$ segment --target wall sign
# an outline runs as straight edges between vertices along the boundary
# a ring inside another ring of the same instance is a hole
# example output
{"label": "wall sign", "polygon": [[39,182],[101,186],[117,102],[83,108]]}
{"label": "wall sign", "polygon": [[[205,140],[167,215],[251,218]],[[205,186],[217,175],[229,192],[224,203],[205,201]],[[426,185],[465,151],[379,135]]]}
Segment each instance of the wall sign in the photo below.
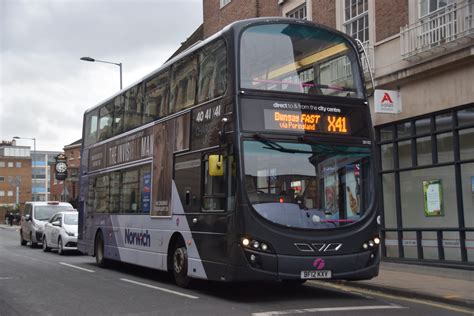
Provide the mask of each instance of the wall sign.
{"label": "wall sign", "polygon": [[389,90],[382,90],[376,89],[374,94],[375,108],[375,113],[383,113],[398,114],[402,112],[402,108],[401,99],[399,91]]}
{"label": "wall sign", "polygon": [[424,206],[424,210],[425,216],[443,216],[443,195],[442,184],[441,180],[430,180],[428,181],[423,181]]}

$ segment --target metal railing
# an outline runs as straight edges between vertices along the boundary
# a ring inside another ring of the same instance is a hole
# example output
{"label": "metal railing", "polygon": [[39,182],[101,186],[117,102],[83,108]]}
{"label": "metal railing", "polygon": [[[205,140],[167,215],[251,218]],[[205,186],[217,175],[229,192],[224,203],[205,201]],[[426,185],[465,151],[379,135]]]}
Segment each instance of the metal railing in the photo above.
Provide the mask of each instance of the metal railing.
{"label": "metal railing", "polygon": [[[398,242],[389,246],[394,246],[398,248],[398,259],[405,259],[404,250],[405,247],[415,247],[417,251],[417,258],[414,260],[421,261],[426,260],[424,254],[424,247],[437,248],[438,257],[437,261],[442,262],[446,261],[445,250],[447,248],[454,248],[459,249],[461,260],[457,261],[456,264],[461,265],[473,265],[472,258],[469,262],[468,249],[471,248],[474,241],[467,239],[465,234],[474,232],[474,228],[448,228],[444,227],[434,228],[424,227],[422,228],[385,228],[381,230],[382,244],[382,253],[383,257],[392,258],[396,258],[387,256],[387,233],[398,233]],[[451,240],[446,240],[443,235],[448,232],[459,234],[459,239]],[[436,233],[436,237],[434,240],[430,239],[423,239],[423,233]],[[415,233],[415,239],[409,237],[405,238],[404,233]]]}
{"label": "metal railing", "polygon": [[403,59],[409,59],[413,57],[420,57],[424,55],[430,55],[437,52],[437,48],[444,48],[450,43],[458,43],[474,41],[474,32],[473,13],[474,1],[470,0],[460,2],[455,2],[444,7],[427,16],[421,18],[417,23],[400,28],[401,54]]}

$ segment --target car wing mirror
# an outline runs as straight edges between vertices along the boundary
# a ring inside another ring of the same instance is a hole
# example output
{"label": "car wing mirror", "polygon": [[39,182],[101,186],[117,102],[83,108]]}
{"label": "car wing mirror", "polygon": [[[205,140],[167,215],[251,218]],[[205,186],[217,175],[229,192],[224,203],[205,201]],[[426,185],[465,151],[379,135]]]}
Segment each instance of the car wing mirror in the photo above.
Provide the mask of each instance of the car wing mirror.
{"label": "car wing mirror", "polygon": [[25,216],[25,221],[30,221],[31,220],[31,216],[28,214],[26,215]]}

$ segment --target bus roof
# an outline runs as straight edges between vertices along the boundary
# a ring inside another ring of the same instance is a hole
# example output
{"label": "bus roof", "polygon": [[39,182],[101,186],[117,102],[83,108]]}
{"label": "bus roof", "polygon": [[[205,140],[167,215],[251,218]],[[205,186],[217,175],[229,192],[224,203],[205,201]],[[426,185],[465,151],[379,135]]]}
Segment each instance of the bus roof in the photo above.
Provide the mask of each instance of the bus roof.
{"label": "bus roof", "polygon": [[167,61],[160,67],[144,76],[140,79],[136,81],[103,100],[92,107],[87,109],[84,115],[98,108],[102,105],[112,100],[127,90],[148,79],[168,68],[177,61],[193,53],[222,35],[228,32],[239,32],[248,26],[256,24],[269,23],[274,24],[278,23],[299,24],[306,25],[323,29],[327,31],[332,32],[346,39],[352,45],[355,50],[359,50],[356,41],[348,35],[344,33],[326,26],[310,21],[291,18],[279,17],[258,17],[260,18],[255,18],[236,21],[226,26],[211,36],[202,41],[199,41],[192,45],[188,48],[171,59]]}

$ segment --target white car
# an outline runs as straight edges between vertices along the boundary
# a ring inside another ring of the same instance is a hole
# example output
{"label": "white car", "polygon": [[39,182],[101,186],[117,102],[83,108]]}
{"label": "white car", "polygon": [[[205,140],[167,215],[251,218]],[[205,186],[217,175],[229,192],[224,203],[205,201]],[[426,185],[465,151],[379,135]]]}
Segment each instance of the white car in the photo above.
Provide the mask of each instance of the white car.
{"label": "white car", "polygon": [[54,248],[58,249],[58,254],[63,255],[67,251],[77,250],[78,222],[78,211],[63,211],[55,214],[45,226],[42,242],[43,246],[43,251],[47,252]]}
{"label": "white car", "polygon": [[42,242],[42,238],[45,224],[55,214],[61,211],[74,211],[73,207],[70,203],[53,201],[43,202],[36,201],[34,202],[26,202],[25,206],[24,213],[21,219],[20,235],[21,245],[24,246],[29,242],[32,249]]}

